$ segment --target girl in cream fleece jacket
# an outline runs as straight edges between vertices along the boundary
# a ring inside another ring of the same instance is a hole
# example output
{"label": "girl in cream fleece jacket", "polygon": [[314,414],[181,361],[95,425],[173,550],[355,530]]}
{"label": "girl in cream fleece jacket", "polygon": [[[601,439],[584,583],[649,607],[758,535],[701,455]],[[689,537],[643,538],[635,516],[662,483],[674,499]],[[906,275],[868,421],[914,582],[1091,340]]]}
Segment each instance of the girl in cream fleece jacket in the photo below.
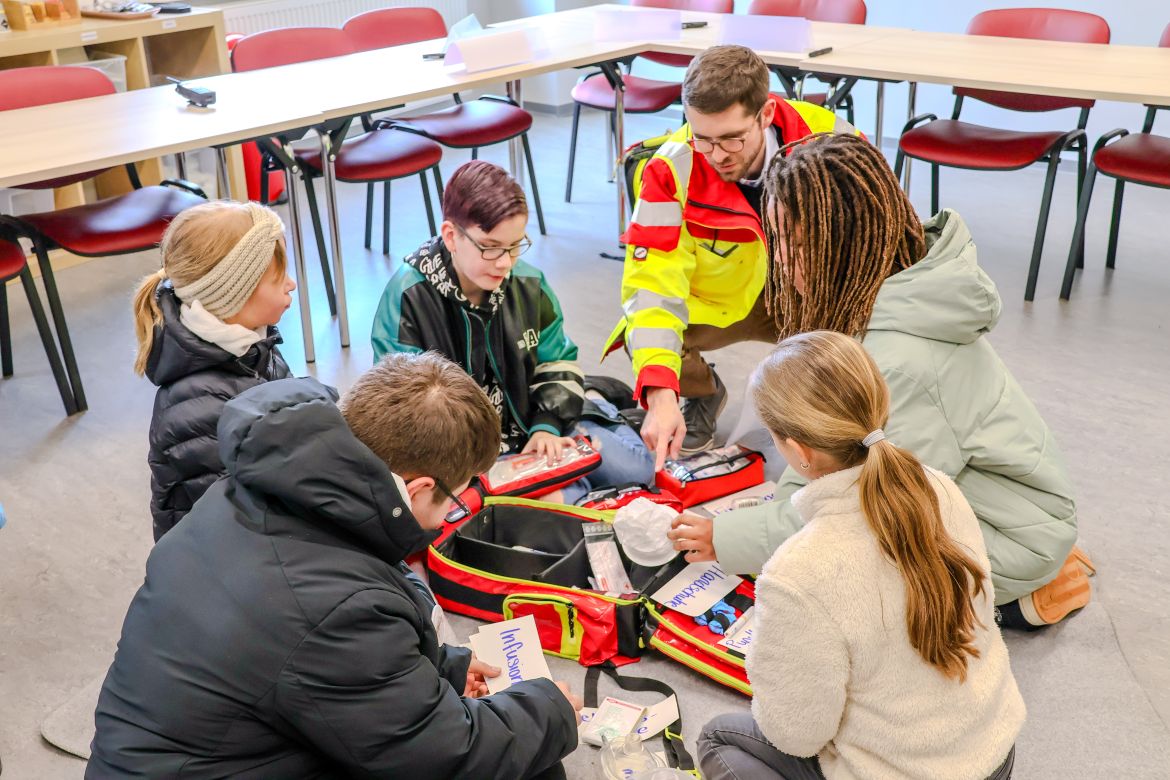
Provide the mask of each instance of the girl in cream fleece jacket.
{"label": "girl in cream fleece jacket", "polygon": [[995,622],[989,563],[978,520],[954,483],[883,438],[890,396],[877,368],[858,342],[837,332],[817,331],[786,339],[751,378],[754,401],[786,460],[813,480],[792,498],[805,525],[770,558],[758,580],[754,638],[746,660],[753,691],[752,714],[723,716],[709,723],[700,741],[701,763],[706,778],[781,778],[971,780],[1010,778],[1015,740],[1025,719],[1025,708],[1010,669],[1007,651]]}

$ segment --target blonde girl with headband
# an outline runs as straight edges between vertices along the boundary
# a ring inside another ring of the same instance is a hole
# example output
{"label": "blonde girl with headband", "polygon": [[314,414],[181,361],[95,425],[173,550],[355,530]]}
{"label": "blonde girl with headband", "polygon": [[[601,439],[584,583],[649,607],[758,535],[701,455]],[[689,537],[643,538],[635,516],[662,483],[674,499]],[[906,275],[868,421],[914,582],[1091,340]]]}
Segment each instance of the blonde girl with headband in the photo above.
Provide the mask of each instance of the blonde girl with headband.
{"label": "blonde girl with headband", "polygon": [[751,713],[720,716],[706,726],[699,742],[703,777],[800,780],[856,778],[947,778],[951,780],[1005,780],[1011,776],[1015,743],[1026,714],[994,616],[990,566],[979,522],[955,483],[885,437],[891,394],[874,361],[856,339],[834,331],[813,331],[787,338],[754,372],[749,387],[758,413],[787,462],[811,481],[791,498],[805,525],[770,557],[757,582],[753,640],[747,652],[747,668],[754,694]]}
{"label": "blonde girl with headband", "polygon": [[277,346],[283,341],[275,325],[290,305],[295,284],[287,274],[283,223],[272,210],[250,203],[217,200],[182,211],[168,227],[161,241],[162,268],[141,282],[133,302],[138,347],[134,370],[158,386],[149,436],[149,460],[152,476],[151,510],[156,541],[179,521],[225,469],[218,454],[217,425],[224,404],[251,386],[290,375]]}

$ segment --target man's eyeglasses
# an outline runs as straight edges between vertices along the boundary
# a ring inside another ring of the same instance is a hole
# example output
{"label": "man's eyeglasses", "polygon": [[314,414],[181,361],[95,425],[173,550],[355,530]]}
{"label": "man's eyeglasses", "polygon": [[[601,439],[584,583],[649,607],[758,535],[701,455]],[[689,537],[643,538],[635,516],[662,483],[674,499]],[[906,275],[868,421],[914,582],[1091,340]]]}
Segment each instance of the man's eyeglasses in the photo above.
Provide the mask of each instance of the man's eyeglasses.
{"label": "man's eyeglasses", "polygon": [[456,508],[462,512],[464,517],[470,517],[473,513],[467,503],[445,486],[441,480],[434,478],[435,486],[452,501]]}
{"label": "man's eyeglasses", "polygon": [[461,225],[454,225],[460,233],[477,248],[484,260],[495,261],[507,254],[514,258],[518,257],[527,251],[532,245],[531,241],[526,235],[521,241],[514,245],[506,247],[486,247],[477,242]]}
{"label": "man's eyeglasses", "polygon": [[[756,126],[752,127],[745,131],[741,135],[714,140],[696,137],[692,137],[691,144],[694,150],[702,154],[711,154],[717,146],[727,153],[735,153],[743,150],[747,139]],[[758,111],[753,121],[758,121],[761,115]]]}

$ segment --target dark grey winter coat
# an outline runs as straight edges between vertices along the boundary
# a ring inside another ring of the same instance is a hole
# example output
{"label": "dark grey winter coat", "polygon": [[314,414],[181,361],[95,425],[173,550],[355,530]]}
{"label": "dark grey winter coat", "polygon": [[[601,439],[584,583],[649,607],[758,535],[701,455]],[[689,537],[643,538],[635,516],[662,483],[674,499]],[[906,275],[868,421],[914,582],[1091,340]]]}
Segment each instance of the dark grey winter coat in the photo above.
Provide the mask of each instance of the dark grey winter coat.
{"label": "dark grey winter coat", "polygon": [[387,466],[353,436],[334,403],[334,392],[309,377],[268,383],[248,390],[225,406],[218,431],[227,476],[213,485],[184,521],[157,544],[147,560],[146,579],[129,608],[116,655],[99,698],[88,778],[336,778],[525,778],[554,764],[577,745],[575,711],[550,680],[527,681],[482,699],[462,699],[470,651],[438,644],[428,601],[407,578],[402,558],[432,538],[417,525]]}
{"label": "dark grey winter coat", "polygon": [[225,403],[247,389],[263,382],[288,377],[290,372],[277,347],[282,341],[277,327],[270,327],[268,337],[257,343],[239,359],[218,346],[199,338],[180,322],[180,304],[169,281],[162,282],[155,293],[164,322],[156,330],[146,369],[146,376],[158,387],[150,429],[148,459],[151,471],[153,531],[156,542],[185,516],[199,497],[224,473],[216,443],[216,426]]}

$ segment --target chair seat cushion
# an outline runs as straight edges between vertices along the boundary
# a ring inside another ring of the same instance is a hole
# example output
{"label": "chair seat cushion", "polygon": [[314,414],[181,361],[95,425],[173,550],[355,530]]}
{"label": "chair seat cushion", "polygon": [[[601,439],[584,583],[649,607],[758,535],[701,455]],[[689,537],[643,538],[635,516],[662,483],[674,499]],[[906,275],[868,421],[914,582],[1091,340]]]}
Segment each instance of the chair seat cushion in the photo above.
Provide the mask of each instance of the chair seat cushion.
{"label": "chair seat cushion", "polygon": [[175,187],[150,186],[93,203],[50,212],[22,215],[19,220],[33,228],[53,243],[77,255],[90,256],[105,256],[145,250],[158,244],[167,225],[179,212],[207,201],[189,192]]}
{"label": "chair seat cushion", "polygon": [[900,149],[911,157],[946,166],[990,170],[1007,170],[1025,167],[1034,163],[1046,155],[1065,133],[1064,131],[1022,132],[990,128],[955,120],[936,120],[915,128],[901,136]]}
{"label": "chair seat cushion", "polygon": [[396,120],[396,124],[408,126],[446,146],[453,147],[469,147],[486,146],[513,138],[527,131],[532,126],[532,116],[526,111],[508,103],[479,99],[459,104],[444,110],[416,117],[407,117]]}
{"label": "chair seat cushion", "polygon": [[24,252],[19,245],[5,240],[0,240],[0,284],[17,275],[24,268],[26,260]]}
{"label": "chair seat cushion", "polygon": [[[422,136],[392,129],[379,129],[345,140],[335,160],[335,172],[338,180],[349,182],[363,182],[387,180],[416,174],[437,164],[443,155],[441,145]],[[314,138],[307,144],[294,144],[294,151],[300,163],[315,171],[321,171],[320,143]]]}
{"label": "chair seat cushion", "polygon": [[1144,133],[1132,133],[1101,149],[1094,157],[1093,161],[1101,172],[1115,177],[1170,189],[1170,138]]}
{"label": "chair seat cushion", "polygon": [[[674,103],[681,101],[681,83],[652,80],[630,75],[622,77],[625,85],[624,111],[628,113],[654,113],[665,109]],[[601,73],[588,78],[574,86],[571,95],[576,102],[596,109],[613,111],[615,106],[614,92],[607,79]]]}

